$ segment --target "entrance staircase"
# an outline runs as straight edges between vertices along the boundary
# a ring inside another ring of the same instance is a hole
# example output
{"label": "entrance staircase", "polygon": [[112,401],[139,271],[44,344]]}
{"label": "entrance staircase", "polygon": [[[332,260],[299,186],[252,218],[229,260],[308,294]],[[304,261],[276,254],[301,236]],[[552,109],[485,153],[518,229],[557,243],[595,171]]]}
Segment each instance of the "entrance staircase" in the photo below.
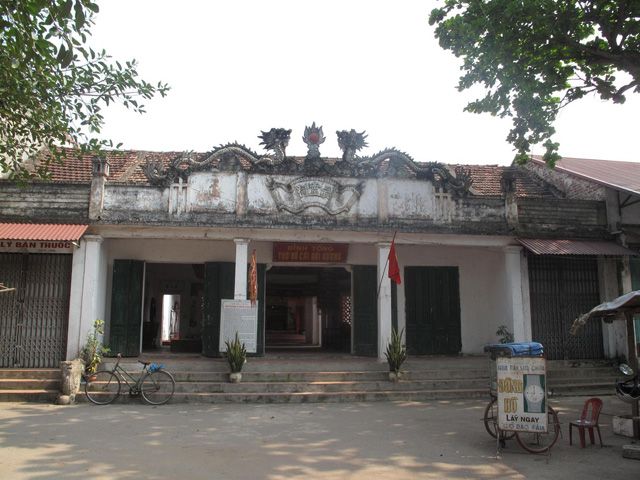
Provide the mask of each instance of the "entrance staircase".
{"label": "entrance staircase", "polygon": [[27,369],[18,368],[14,369],[0,369],[0,402],[14,401],[23,402],[54,403],[61,388],[61,374],[59,369]]}
{"label": "entrance staircase", "polygon": [[[291,403],[401,401],[417,401],[474,398],[488,398],[489,372],[489,361],[485,356],[439,357],[415,357],[408,360],[404,367],[406,372],[399,383],[389,382],[386,364],[373,359],[340,354],[314,353],[300,353],[290,354],[284,351],[257,358],[249,358],[243,372],[242,384],[229,383],[226,363],[221,359],[203,357],[197,354],[178,354],[146,353],[140,358],[165,367],[176,379],[176,390],[171,403]],[[573,395],[599,396],[612,395],[615,380],[623,376],[611,361],[548,361],[547,383],[549,390],[554,396]],[[0,369],[0,401],[54,402],[60,387],[60,372],[56,369]],[[139,371],[141,366],[136,359],[122,359],[126,371]],[[123,394],[116,402],[143,401]],[[104,367],[111,368],[114,360],[106,359]],[[77,400],[86,402],[82,390]]]}

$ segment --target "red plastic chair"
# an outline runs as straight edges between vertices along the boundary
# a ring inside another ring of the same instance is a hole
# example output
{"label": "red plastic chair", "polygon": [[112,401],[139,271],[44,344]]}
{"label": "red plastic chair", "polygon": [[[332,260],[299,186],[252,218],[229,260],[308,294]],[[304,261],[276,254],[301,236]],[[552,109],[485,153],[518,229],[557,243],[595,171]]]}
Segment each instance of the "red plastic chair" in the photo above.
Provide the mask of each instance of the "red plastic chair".
{"label": "red plastic chair", "polygon": [[[569,432],[570,446],[572,443],[572,427],[577,427],[579,431],[581,448],[585,448],[585,429],[588,429],[590,438],[591,444],[595,444],[594,432],[594,428],[597,429],[601,447],[603,446],[600,429],[598,423],[599,417],[603,404],[602,400],[598,398],[590,398],[585,403],[582,414],[581,419],[577,420],[571,421],[569,425]],[[591,407],[591,419],[587,419],[590,405]]]}

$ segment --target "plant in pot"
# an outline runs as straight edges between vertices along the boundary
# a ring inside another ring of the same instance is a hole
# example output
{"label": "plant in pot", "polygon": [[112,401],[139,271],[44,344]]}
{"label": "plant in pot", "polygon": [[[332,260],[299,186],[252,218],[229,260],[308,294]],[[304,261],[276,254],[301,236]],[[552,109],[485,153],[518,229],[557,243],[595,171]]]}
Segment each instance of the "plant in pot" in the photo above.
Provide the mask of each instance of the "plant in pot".
{"label": "plant in pot", "polygon": [[246,362],[246,351],[245,344],[239,342],[238,333],[236,330],[234,340],[230,341],[226,339],[225,343],[226,347],[226,352],[221,352],[223,358],[226,360],[230,370],[230,382],[235,383],[240,383],[242,376],[241,370]]}
{"label": "plant in pot", "polygon": [[388,343],[385,353],[389,367],[389,379],[394,382],[398,381],[402,374],[401,366],[408,357],[405,346],[402,343],[402,338],[403,330],[399,333],[394,329],[392,329],[391,339]]}
{"label": "plant in pot", "polygon": [[85,368],[83,377],[88,380],[95,374],[102,360],[102,356],[110,353],[110,349],[104,346],[101,339],[104,334],[104,327],[105,321],[97,319],[94,320],[93,329],[88,332],[86,342],[80,351],[78,357],[84,362]]}

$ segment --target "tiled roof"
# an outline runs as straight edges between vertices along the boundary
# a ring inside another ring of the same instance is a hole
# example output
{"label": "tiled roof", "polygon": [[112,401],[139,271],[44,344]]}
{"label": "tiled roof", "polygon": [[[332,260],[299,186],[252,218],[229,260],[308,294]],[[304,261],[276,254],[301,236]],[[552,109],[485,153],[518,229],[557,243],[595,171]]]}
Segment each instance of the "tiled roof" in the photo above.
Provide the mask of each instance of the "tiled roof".
{"label": "tiled roof", "polygon": [[[564,157],[556,163],[555,170],[579,177],[605,186],[635,194],[640,196],[640,162],[627,162],[606,160],[586,159]],[[541,156],[532,156],[532,161],[539,164],[545,165]]]}
{"label": "tiled roof", "polygon": [[[542,180],[536,180],[525,170],[515,167],[509,167],[494,165],[449,165],[451,171],[460,166],[466,169],[473,179],[472,190],[475,195],[486,196],[502,196],[501,180],[505,173],[509,172],[514,176],[516,183],[516,194],[520,197],[554,197],[553,193]],[[110,171],[108,182],[147,183],[148,179],[140,167],[148,161],[156,162],[164,168],[183,155],[183,152],[152,152],[132,150],[109,153]],[[79,158],[69,151],[64,165],[55,164],[50,167],[52,181],[69,182],[90,182],[92,169],[91,156],[86,155]],[[190,154],[194,160],[203,160],[209,156],[211,152]],[[340,160],[335,158],[324,158],[325,162],[333,164]],[[238,159],[247,169],[250,165],[238,155]],[[293,159],[300,164],[304,161],[304,157],[297,157]]]}
{"label": "tiled roof", "polygon": [[48,168],[52,181],[71,182],[78,182],[82,183],[91,181],[92,173],[91,155],[84,155],[79,157],[70,150],[67,150],[67,157],[63,164],[55,163],[51,163]]}
{"label": "tiled roof", "polygon": [[475,194],[485,196],[499,196],[503,195],[501,182],[504,174],[508,172],[512,174],[515,178],[516,188],[516,195],[519,197],[544,197],[551,198],[555,197],[550,188],[545,183],[540,180],[536,180],[526,171],[517,167],[509,167],[493,165],[464,165],[463,167],[469,171],[473,180],[472,189]]}

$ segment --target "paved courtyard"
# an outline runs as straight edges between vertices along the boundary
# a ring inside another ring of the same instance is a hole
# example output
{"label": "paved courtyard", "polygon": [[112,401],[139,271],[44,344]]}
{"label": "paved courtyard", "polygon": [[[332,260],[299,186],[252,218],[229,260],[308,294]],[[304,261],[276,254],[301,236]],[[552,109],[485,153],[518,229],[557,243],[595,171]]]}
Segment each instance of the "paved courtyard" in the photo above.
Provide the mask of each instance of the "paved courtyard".
{"label": "paved courtyard", "polygon": [[564,438],[559,439],[550,456],[527,454],[513,439],[497,457],[495,442],[486,432],[481,420],[486,402],[478,400],[393,403],[283,405],[226,404],[222,405],[177,404],[154,407],[141,403],[100,406],[85,404],[67,407],[41,404],[0,403],[0,479],[105,479],[128,478],[153,479],[392,479],[604,479],[640,479],[640,461],[622,458],[622,445],[633,443],[632,439],[612,434],[612,415],[629,413],[629,406],[607,396],[601,420],[605,447],[589,445],[584,450],[568,442],[568,421],[579,416],[585,397],[567,397],[553,400],[552,405],[559,411]]}

